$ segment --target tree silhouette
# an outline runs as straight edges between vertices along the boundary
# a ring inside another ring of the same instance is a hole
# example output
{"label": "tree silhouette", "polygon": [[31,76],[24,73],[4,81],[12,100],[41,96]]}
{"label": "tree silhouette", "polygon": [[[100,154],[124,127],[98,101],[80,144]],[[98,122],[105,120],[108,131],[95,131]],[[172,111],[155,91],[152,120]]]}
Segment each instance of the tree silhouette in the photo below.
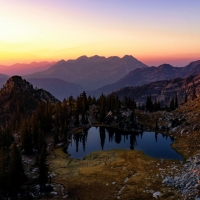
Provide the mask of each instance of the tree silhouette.
{"label": "tree silhouette", "polygon": [[101,146],[102,150],[104,149],[105,139],[106,136],[105,131],[105,127],[99,127],[100,137]]}
{"label": "tree silhouette", "polygon": [[9,191],[10,191],[12,195],[16,196],[17,193],[19,189],[22,185],[23,181],[25,180],[25,176],[23,166],[21,157],[20,152],[15,143],[11,146],[10,155],[10,157],[8,167],[8,183]]}
{"label": "tree silhouette", "polygon": [[185,93],[185,103],[187,103],[188,99],[187,93]]}
{"label": "tree silhouette", "polygon": [[44,189],[45,185],[46,182],[47,184],[48,180],[48,166],[46,158],[46,149],[44,145],[42,148],[42,149],[39,159],[39,183],[41,187],[42,191]]}

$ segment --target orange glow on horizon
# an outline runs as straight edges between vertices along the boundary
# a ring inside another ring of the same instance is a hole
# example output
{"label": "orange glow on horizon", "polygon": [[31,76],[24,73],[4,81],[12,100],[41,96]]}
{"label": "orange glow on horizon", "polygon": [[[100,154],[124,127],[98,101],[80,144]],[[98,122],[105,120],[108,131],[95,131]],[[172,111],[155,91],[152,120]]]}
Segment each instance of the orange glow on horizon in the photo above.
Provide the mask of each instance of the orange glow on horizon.
{"label": "orange glow on horizon", "polygon": [[[19,0],[18,4],[13,0],[8,0],[1,3],[0,12],[0,65],[10,65],[16,63],[29,63],[35,61],[54,61],[64,59],[75,59],[80,56],[85,55],[89,56],[98,55],[108,57],[113,55],[123,57],[125,54],[130,55],[150,66],[165,63],[176,64],[181,67],[184,62],[200,59],[200,27],[196,25],[200,23],[200,18],[198,6],[188,2],[189,6],[180,8],[180,4],[174,2],[173,9],[163,1],[156,2],[157,8],[154,3],[139,1],[119,1],[115,4],[111,1],[107,2],[86,0],[84,4],[80,4],[81,0],[73,1],[63,0],[41,1]],[[148,9],[144,6],[148,3]]]}

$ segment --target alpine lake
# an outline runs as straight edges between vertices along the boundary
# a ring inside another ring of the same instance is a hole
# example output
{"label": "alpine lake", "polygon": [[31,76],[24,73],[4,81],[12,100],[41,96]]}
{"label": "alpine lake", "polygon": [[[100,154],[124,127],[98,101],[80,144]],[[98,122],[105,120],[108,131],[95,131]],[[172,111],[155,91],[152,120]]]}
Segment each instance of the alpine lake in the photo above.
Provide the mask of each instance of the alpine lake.
{"label": "alpine lake", "polygon": [[151,132],[144,132],[140,133],[130,132],[123,132],[118,129],[103,127],[92,127],[86,130],[85,130],[80,133],[73,134],[71,139],[71,143],[69,145],[67,151],[71,158],[84,159],[84,157],[92,152],[98,151],[102,150],[103,151],[115,149],[120,149],[139,150],[143,152],[147,155],[154,158],[170,159],[177,160],[183,160],[182,156],[175,151],[175,150],[171,148],[171,144],[174,142],[174,138],[159,133]]}

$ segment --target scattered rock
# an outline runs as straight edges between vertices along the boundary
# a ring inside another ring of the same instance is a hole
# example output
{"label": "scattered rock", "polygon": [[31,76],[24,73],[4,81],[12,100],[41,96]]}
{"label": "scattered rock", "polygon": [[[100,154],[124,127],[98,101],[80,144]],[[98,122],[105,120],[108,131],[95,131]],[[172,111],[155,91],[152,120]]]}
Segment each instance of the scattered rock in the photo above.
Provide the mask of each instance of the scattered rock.
{"label": "scattered rock", "polygon": [[153,197],[157,199],[158,198],[162,196],[162,193],[158,191],[153,193]]}

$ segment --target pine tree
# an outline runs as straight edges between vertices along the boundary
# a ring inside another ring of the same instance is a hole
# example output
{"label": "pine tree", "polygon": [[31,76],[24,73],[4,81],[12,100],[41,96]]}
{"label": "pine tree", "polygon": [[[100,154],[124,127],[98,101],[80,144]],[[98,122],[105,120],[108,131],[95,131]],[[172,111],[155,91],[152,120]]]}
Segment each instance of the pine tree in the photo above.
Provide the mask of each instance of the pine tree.
{"label": "pine tree", "polygon": [[105,95],[102,94],[100,98],[100,121],[103,122],[105,121],[106,111],[106,99]]}
{"label": "pine tree", "polygon": [[174,98],[175,97],[173,97],[170,102],[170,109],[173,110],[175,109]]}
{"label": "pine tree", "polygon": [[15,143],[11,146],[10,155],[10,157],[8,167],[8,185],[10,192],[14,195],[16,195],[17,192],[22,185],[23,181],[25,180],[25,176],[23,166],[21,157],[20,152]]}
{"label": "pine tree", "polygon": [[25,154],[31,154],[33,149],[32,137],[31,132],[28,126],[28,122],[27,124],[26,120],[23,124],[22,131],[22,149],[23,149]]}
{"label": "pine tree", "polygon": [[59,134],[58,127],[57,125],[54,129],[54,142],[56,145],[59,141]]}
{"label": "pine tree", "polygon": [[187,93],[185,93],[185,102],[186,104],[188,100]]}
{"label": "pine tree", "polygon": [[178,108],[178,98],[176,93],[175,100],[175,108]]}
{"label": "pine tree", "polygon": [[1,148],[0,151],[0,194],[3,194],[7,192],[7,187],[6,183],[8,173],[7,175],[7,165],[5,152],[3,148]]}
{"label": "pine tree", "polygon": [[196,91],[196,90],[197,89],[193,88],[192,100],[195,100],[193,99],[197,98]]}
{"label": "pine tree", "polygon": [[146,110],[150,111],[151,113],[153,110],[153,103],[151,98],[151,94],[150,96],[147,96],[146,103]]}
{"label": "pine tree", "polygon": [[39,182],[41,186],[41,190],[42,189],[45,187],[45,183],[49,182],[48,181],[48,166],[46,158],[47,157],[46,154],[46,149],[44,145],[42,148],[42,149],[39,159]]}
{"label": "pine tree", "polygon": [[39,130],[38,135],[38,148],[40,152],[41,152],[41,151],[44,145],[46,148],[46,143],[44,135],[44,132],[40,131],[42,130]]}

